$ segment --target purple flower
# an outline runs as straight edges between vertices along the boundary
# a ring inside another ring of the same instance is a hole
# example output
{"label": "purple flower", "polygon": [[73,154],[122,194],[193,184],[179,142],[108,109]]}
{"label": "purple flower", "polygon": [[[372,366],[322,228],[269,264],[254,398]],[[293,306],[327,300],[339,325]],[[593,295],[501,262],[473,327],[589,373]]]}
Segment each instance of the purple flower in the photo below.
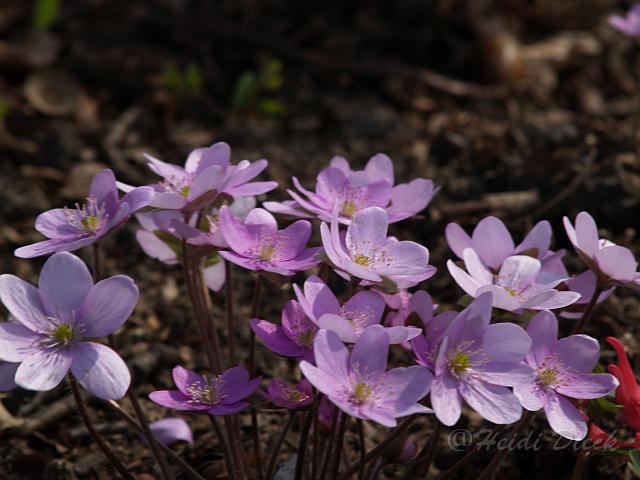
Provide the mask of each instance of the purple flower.
{"label": "purple flower", "polygon": [[193,442],[193,436],[190,428],[188,424],[183,418],[171,417],[151,422],[149,426],[154,436],[161,442],[167,446],[179,441],[183,441],[192,444]]}
{"label": "purple flower", "polygon": [[638,263],[629,249],[617,245],[605,239],[600,239],[595,221],[587,212],[581,212],[576,216],[575,229],[567,217],[563,218],[564,224],[568,237],[583,261],[598,277],[601,282],[611,285],[625,285],[640,288],[640,274],[637,270]]}
{"label": "purple flower", "polygon": [[23,258],[31,258],[61,251],[73,251],[92,244],[122,224],[134,213],[149,204],[153,196],[153,190],[148,187],[143,187],[132,189],[120,200],[113,171],[107,169],[99,173],[93,178],[88,196],[84,205],[76,204],[75,208],[58,208],[47,211],[38,216],[35,223],[35,229],[49,239],[19,248],[15,252],[16,256]]}
{"label": "purple flower", "polygon": [[20,364],[18,363],[4,362],[0,361],[0,392],[5,392],[17,387],[14,379],[16,372]]}
{"label": "purple flower", "polygon": [[454,425],[460,417],[463,400],[485,419],[497,424],[507,424],[515,422],[520,418],[522,410],[520,404],[508,387],[532,380],[534,376],[533,371],[523,361],[531,343],[529,336],[521,327],[511,323],[490,324],[492,299],[491,293],[483,293],[459,314],[443,334],[435,362],[434,378],[431,391],[431,402],[437,418],[448,427]]}
{"label": "purple flower", "polygon": [[321,223],[321,233],[323,245],[329,259],[335,268],[344,275],[351,275],[371,283],[378,283],[387,280],[392,282],[399,288],[409,288],[434,275],[437,269],[429,264],[429,250],[413,241],[398,241],[392,237],[387,237],[388,216],[386,211],[378,207],[370,207],[361,211],[354,216],[343,238],[340,234],[337,219],[332,219],[331,228],[325,223]]}
{"label": "purple flower", "polygon": [[434,310],[433,301],[430,295],[424,291],[417,291],[411,298],[409,304],[407,317],[412,314],[416,314],[422,325],[422,334],[411,340],[411,347],[416,357],[418,363],[424,365],[433,370],[435,367],[435,362],[438,345],[444,333],[459,313],[455,311],[447,311],[434,316]]}
{"label": "purple flower", "polygon": [[287,276],[291,276],[297,271],[307,270],[320,262],[316,257],[321,248],[305,248],[311,234],[311,224],[305,220],[296,221],[282,230],[278,230],[278,225],[273,215],[261,208],[254,209],[247,215],[244,225],[231,214],[228,207],[224,206],[220,211],[220,230],[231,251],[223,251],[219,253],[227,260],[250,270],[261,270]]}
{"label": "purple flower", "polygon": [[312,387],[308,380],[302,379],[297,385],[292,385],[279,379],[271,379],[267,386],[267,399],[277,406],[289,409],[297,409],[305,407],[311,404],[313,399]]}
{"label": "purple flower", "polygon": [[632,37],[636,37],[640,36],[640,4],[637,3],[633,5],[624,17],[617,15],[611,15],[608,20],[610,25],[625,34]]}
{"label": "purple flower", "polygon": [[220,375],[203,376],[177,365],[172,372],[174,382],[178,390],[163,390],[151,392],[148,397],[154,402],[165,407],[182,411],[198,411],[212,415],[226,415],[238,413],[250,405],[244,399],[253,393],[259,387],[261,376],[250,380],[248,371],[242,367],[229,368]]}
{"label": "purple flower", "polygon": [[[168,265],[174,265],[178,263],[182,250],[180,235],[176,230],[174,222],[180,221],[181,213],[174,211],[161,211],[157,212],[140,213],[136,217],[143,228],[136,231],[136,239],[142,249],[147,255]],[[218,254],[206,256],[204,272],[205,281],[208,288],[217,292],[223,287],[225,280],[225,270],[224,261]]]}
{"label": "purple flower", "polygon": [[305,217],[316,216],[325,221],[331,221],[335,211],[339,223],[349,224],[354,215],[369,207],[380,207],[387,211],[390,224],[414,216],[426,207],[435,194],[433,184],[430,180],[416,179],[406,184],[401,184],[394,187],[394,178],[393,165],[389,157],[383,154],[378,154],[371,158],[363,171],[352,171],[346,159],[334,156],[329,167],[325,169],[317,176],[315,192],[308,191],[301,184],[297,178],[293,177],[294,184],[300,193],[290,190],[288,192],[294,200],[282,202],[265,202],[265,208],[273,212]]}
{"label": "purple flower", "polygon": [[[250,196],[265,193],[277,187],[277,182],[249,182],[266,168],[268,162],[263,159],[252,163],[244,159],[237,165],[230,165],[230,146],[223,142],[218,142],[207,148],[198,148],[191,152],[186,161],[184,168],[177,165],[163,162],[149,155],[145,155],[153,172],[162,177],[164,181],[151,185],[156,193],[150,206],[163,209],[179,210],[189,212],[197,210],[211,203],[222,193],[232,196]],[[119,182],[118,187],[124,191],[129,191],[132,187]]]}
{"label": "purple flower", "polygon": [[361,419],[374,421],[388,427],[394,427],[397,423],[396,418],[418,413],[431,413],[430,409],[416,403],[428,393],[433,375],[424,367],[416,365],[406,368],[397,368],[386,371],[389,342],[388,335],[382,326],[374,325],[367,328],[357,341],[352,352],[342,343],[334,331],[320,329],[313,344],[317,367],[305,361],[300,363],[300,369],[313,386],[324,394],[340,409],[350,415]]}
{"label": "purple flower", "polygon": [[525,360],[534,370],[536,375],[534,382],[522,383],[514,386],[514,393],[525,409],[535,411],[543,408],[552,429],[561,436],[573,440],[581,440],[586,436],[588,428],[584,419],[578,409],[564,397],[579,399],[593,399],[602,397],[612,392],[619,384],[614,376],[606,373],[596,374],[591,373],[599,358],[599,343],[593,338],[582,334],[574,335],[558,340],[558,325],[556,317],[550,312],[540,312],[530,320],[527,330],[532,340],[532,346]]}
{"label": "purple flower", "polygon": [[69,369],[83,387],[101,399],[118,399],[123,397],[130,385],[130,373],[120,356],[108,347],[89,340],[110,334],[120,327],[133,311],[138,299],[138,288],[128,276],[119,275],[105,279],[94,285],[88,269],[78,257],[66,252],[61,252],[50,257],[43,266],[37,288],[12,275],[0,275],[0,299],[17,322],[0,323],[0,360],[20,363],[15,376],[17,386],[32,390],[51,390],[59,384]]}
{"label": "purple flower", "polygon": [[294,300],[290,300],[284,306],[281,319],[281,326],[264,320],[256,319],[251,319],[251,327],[255,334],[264,342],[266,346],[278,355],[313,361],[313,341],[318,328],[306,315],[299,303]]}
{"label": "purple flower", "polygon": [[546,270],[546,264],[551,262],[559,256],[563,256],[564,252],[553,252],[549,250],[552,234],[551,226],[547,220],[538,222],[519,245],[515,246],[513,239],[503,222],[496,217],[490,216],[481,220],[475,228],[471,237],[456,223],[449,223],[446,228],[445,233],[449,246],[460,259],[464,259],[464,251],[468,248],[473,249],[484,264],[494,271],[498,271],[506,258],[520,254],[525,254],[539,259],[542,263],[542,269]]}
{"label": "purple flower", "polygon": [[[304,293],[297,285],[293,287],[301,307],[309,319],[321,328],[335,331],[343,342],[354,343],[367,326],[380,324],[385,306],[385,300],[379,293],[369,290],[361,291],[352,296],[342,307],[332,290],[318,277],[314,275],[308,278],[304,284]],[[395,326],[385,329],[389,336],[390,343],[395,344],[407,341],[420,334],[420,329],[414,327]]]}
{"label": "purple flower", "polygon": [[540,260],[524,255],[515,255],[502,260],[500,269],[497,275],[485,264],[474,249],[466,248],[463,253],[464,263],[467,271],[463,270],[450,260],[446,263],[450,273],[456,282],[466,293],[475,298],[486,292],[493,292],[493,306],[509,311],[518,311],[524,309],[542,310],[562,308],[574,303],[580,298],[580,294],[575,292],[559,291],[553,288],[569,277],[547,271],[541,271],[542,265]]}

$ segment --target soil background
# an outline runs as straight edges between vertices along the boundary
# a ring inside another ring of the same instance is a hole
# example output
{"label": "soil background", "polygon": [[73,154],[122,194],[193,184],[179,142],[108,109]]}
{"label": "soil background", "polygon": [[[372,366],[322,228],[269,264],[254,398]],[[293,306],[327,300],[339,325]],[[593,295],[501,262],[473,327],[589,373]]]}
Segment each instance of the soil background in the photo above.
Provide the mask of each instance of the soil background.
{"label": "soil background", "polygon": [[[640,162],[638,152],[640,50],[638,42],[615,31],[606,23],[608,14],[625,12],[630,3],[607,0],[442,0],[355,1],[199,0],[102,0],[41,2],[0,0],[0,270],[35,282],[44,259],[22,260],[11,255],[16,247],[42,239],[32,227],[38,212],[83,201],[92,175],[108,166],[120,180],[139,186],[155,179],[145,166],[143,151],[181,165],[190,149],[223,140],[231,144],[233,160],[267,158],[270,163],[264,176],[281,184],[268,198],[284,199],[295,174],[307,188],[333,155],[344,155],[359,169],[378,151],[391,155],[399,181],[426,176],[441,188],[430,206],[418,217],[393,226],[393,234],[427,245],[439,274],[424,285],[443,307],[453,307],[461,293],[446,272],[445,261],[452,257],[443,235],[446,224],[454,220],[469,228],[489,213],[503,218],[518,241],[537,220],[548,219],[555,229],[555,248],[570,248],[560,220],[586,209],[594,216],[604,236],[639,253]],[[106,274],[130,274],[142,289],[139,307],[115,339],[133,371],[139,395],[170,386],[169,370],[178,363],[202,369],[206,365],[179,271],[147,258],[134,241],[135,220],[104,241]],[[67,387],[42,394],[17,390],[1,397],[6,411],[0,418],[0,479],[114,478],[72,408]],[[509,455],[498,478],[569,478],[577,455],[571,448],[557,449],[541,414],[530,431],[545,440],[542,450],[521,450]],[[622,339],[631,353],[638,353],[638,297],[620,289],[597,313],[587,332],[601,340],[610,334]],[[96,401],[90,401],[97,423],[128,467],[141,478],[155,478],[147,449],[116,415]],[[189,417],[197,442],[174,447],[196,468],[212,478],[224,478],[221,457],[207,421]],[[243,342],[248,338],[247,320],[252,287],[250,275],[236,269],[234,289]],[[291,295],[290,286],[267,286],[261,317],[278,322],[280,308]],[[587,466],[588,479],[623,478],[625,465],[597,455]],[[277,358],[259,345],[259,366],[264,374],[294,378],[294,364]],[[283,412],[265,415],[260,430],[267,453],[286,418]],[[463,454],[449,449],[444,429],[431,473],[448,468]],[[493,451],[483,452],[457,478],[471,478],[491,458]],[[412,438],[423,443],[434,427],[427,416],[412,429]],[[475,430],[492,427],[467,410],[460,425]],[[404,466],[383,469],[380,478],[401,478]],[[380,440],[385,430],[367,426],[369,445]],[[143,399],[152,420],[169,414]],[[223,295],[213,295],[217,318],[225,316]],[[293,452],[299,429],[296,425],[281,460]],[[571,252],[566,263],[573,273],[582,268]],[[603,341],[603,365],[615,357]],[[407,363],[409,353],[398,351],[394,360]],[[570,331],[571,320],[561,320],[562,331]],[[351,431],[347,442],[355,447],[358,437]],[[604,419],[602,425],[615,430],[616,424]]]}

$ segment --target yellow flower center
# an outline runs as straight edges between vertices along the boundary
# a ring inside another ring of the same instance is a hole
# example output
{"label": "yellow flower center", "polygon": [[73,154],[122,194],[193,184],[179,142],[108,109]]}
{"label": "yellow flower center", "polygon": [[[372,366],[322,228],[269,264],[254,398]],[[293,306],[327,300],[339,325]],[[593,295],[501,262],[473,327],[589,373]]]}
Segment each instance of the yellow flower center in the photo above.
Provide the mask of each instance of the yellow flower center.
{"label": "yellow flower center", "polygon": [[185,186],[180,189],[180,194],[185,197],[186,197],[189,195],[190,191],[190,186]]}
{"label": "yellow flower center", "polygon": [[54,338],[60,342],[67,344],[74,339],[74,333],[71,325],[64,323],[59,325],[56,329],[54,333]]}
{"label": "yellow flower center", "polygon": [[507,292],[510,296],[515,297],[517,296],[517,292],[514,289],[506,287],[503,287],[506,292],[507,290]]}
{"label": "yellow flower center", "polygon": [[459,353],[454,356],[451,362],[451,367],[455,373],[459,374],[465,371],[469,367],[470,363],[470,359],[468,355],[463,353]]}
{"label": "yellow flower center", "polygon": [[554,369],[548,368],[545,369],[538,373],[538,379],[541,383],[545,385],[549,385],[553,383],[556,379],[557,375],[557,373]]}
{"label": "yellow flower center", "polygon": [[366,384],[360,381],[355,387],[353,393],[353,398],[356,402],[361,403],[365,402],[372,394],[372,388]]}
{"label": "yellow flower center", "polygon": [[86,215],[88,216],[84,216],[81,220],[81,223],[83,227],[86,231],[94,232],[99,228],[100,224],[101,223],[99,218],[95,216],[91,215]]}
{"label": "yellow flower center", "polygon": [[266,245],[261,248],[259,256],[261,260],[268,261],[272,258],[275,252],[275,249],[273,245]]}
{"label": "yellow flower center", "polygon": [[312,346],[315,335],[315,334],[316,333],[311,330],[307,330],[300,333],[297,338],[298,343],[302,346],[308,346],[308,347]]}
{"label": "yellow flower center", "polygon": [[370,258],[364,255],[359,255],[355,257],[354,262],[362,266],[367,266],[370,262]]}
{"label": "yellow flower center", "polygon": [[293,388],[289,390],[289,395],[288,393],[289,400],[293,401],[294,402],[300,402],[307,399],[308,395],[305,393],[296,389]]}
{"label": "yellow flower center", "polygon": [[357,212],[357,208],[356,204],[352,201],[347,201],[342,204],[341,210],[341,214],[346,217],[351,217]]}

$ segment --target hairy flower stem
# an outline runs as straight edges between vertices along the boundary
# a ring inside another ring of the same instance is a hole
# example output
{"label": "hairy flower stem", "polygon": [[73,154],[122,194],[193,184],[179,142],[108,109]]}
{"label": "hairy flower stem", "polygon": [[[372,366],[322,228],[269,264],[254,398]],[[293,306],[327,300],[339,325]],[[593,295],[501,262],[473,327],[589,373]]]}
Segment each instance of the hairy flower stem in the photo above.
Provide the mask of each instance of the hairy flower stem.
{"label": "hairy flower stem", "polygon": [[341,458],[343,450],[342,447],[346,430],[350,419],[350,416],[339,410],[338,415],[338,422],[337,431],[333,447],[333,453],[332,455],[333,459],[331,463],[330,474],[329,478],[333,479],[337,477],[339,471]]}
{"label": "hairy flower stem", "polygon": [[338,414],[338,409],[332,404],[332,420],[331,425],[327,439],[325,443],[324,454],[322,459],[319,480],[325,480],[327,475],[329,465],[331,457],[332,449],[336,439]]}
{"label": "hairy flower stem", "polygon": [[266,477],[267,480],[271,480],[273,477],[278,455],[279,455],[282,445],[295,419],[296,415],[296,411],[290,411],[288,417],[287,421],[280,433],[273,448],[273,451],[267,464]]}
{"label": "hairy flower stem", "polygon": [[[488,480],[492,479],[499,469],[502,462],[509,452],[509,448],[503,448],[496,453],[492,459],[489,465],[485,468],[477,479],[478,480]],[[514,445],[518,438],[534,417],[536,412],[526,411],[520,420],[516,423],[508,440],[507,445]]]}
{"label": "hairy flower stem", "polygon": [[225,463],[228,473],[230,480],[236,480],[236,469],[234,463],[234,458],[230,450],[229,444],[222,430],[221,429],[215,416],[211,415],[207,415],[213,428],[216,435],[221,448],[224,454],[224,459]]}
{"label": "hairy flower stem", "polygon": [[[192,467],[175,453],[172,449],[159,441],[158,444],[168,457],[182,469],[188,477],[194,480],[206,480],[202,476],[195,471]],[[132,427],[138,431],[141,436],[143,436],[142,426],[140,424],[135,418],[128,413],[115,401],[109,400],[106,404],[125,419]]]}
{"label": "hairy flower stem", "polygon": [[302,479],[305,466],[305,461],[308,439],[310,430],[313,423],[314,432],[312,458],[312,479],[315,479],[315,475],[317,468],[317,453],[316,449],[318,448],[317,435],[318,408],[322,395],[322,394],[316,391],[314,393],[314,400],[310,409],[306,414],[300,435],[297,453],[297,458],[294,479],[298,480]]}
{"label": "hairy flower stem", "polygon": [[228,347],[229,361],[230,365],[235,365],[236,362],[235,357],[235,339],[236,333],[234,309],[233,287],[232,268],[231,262],[225,261],[225,294],[226,304]]}
{"label": "hairy flower stem", "polygon": [[359,471],[359,480],[364,480],[365,476],[365,469],[366,465],[364,460],[366,456],[366,441],[364,431],[364,425],[362,419],[356,419],[357,426],[359,442],[360,465],[361,464]]}
{"label": "hairy flower stem", "polygon": [[[132,383],[127,391],[127,395],[134,409],[137,418],[141,426],[143,435],[151,449],[152,454],[162,473],[162,477],[166,480],[174,480],[175,477],[168,464],[164,455],[160,452],[157,440],[151,431],[147,418],[137,398],[132,381]],[[93,243],[94,277],[94,283],[98,282],[102,279],[101,262],[101,255],[100,242]],[[113,350],[117,351],[113,334],[108,334],[108,343]]]}
{"label": "hairy flower stem", "polygon": [[[389,432],[389,433],[385,439],[365,455],[364,462],[367,463],[379,457],[401,434],[407,430],[417,417],[416,415],[412,415],[405,420]],[[335,480],[347,480],[355,473],[359,471],[360,467],[360,461],[358,461],[339,476]]]}
{"label": "hairy flower stem", "polygon": [[590,300],[581,318],[572,331],[571,334],[577,334],[582,332],[592,315],[598,300],[604,289],[598,281],[598,283]]}
{"label": "hairy flower stem", "polygon": [[74,376],[70,372],[68,376],[68,381],[81,417],[87,429],[102,452],[109,461],[123,478],[127,480],[134,480],[134,478],[117,458],[108,444],[97,430],[91,420],[85,403]]}
{"label": "hairy flower stem", "polygon": [[[255,461],[258,478],[262,480],[263,476],[259,434],[257,414],[255,409],[251,409],[251,414],[252,434],[254,450]],[[262,276],[258,273],[255,280],[255,284],[252,301],[250,319],[257,318],[259,311],[259,304],[262,287]],[[249,374],[251,379],[255,376],[256,366],[256,336],[254,331],[250,328]]]}
{"label": "hairy flower stem", "polygon": [[428,474],[431,464],[435,455],[436,448],[440,432],[441,424],[436,418],[436,420],[434,428],[429,438],[415,460],[413,461],[416,463],[415,468],[410,469],[410,472],[406,478],[426,478]]}

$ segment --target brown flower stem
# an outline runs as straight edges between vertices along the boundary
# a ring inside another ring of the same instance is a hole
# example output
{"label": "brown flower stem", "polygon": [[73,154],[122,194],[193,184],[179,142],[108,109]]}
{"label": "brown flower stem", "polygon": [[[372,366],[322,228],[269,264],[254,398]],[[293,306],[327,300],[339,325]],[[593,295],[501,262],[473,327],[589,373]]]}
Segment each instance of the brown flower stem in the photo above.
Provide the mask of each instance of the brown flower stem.
{"label": "brown flower stem", "polygon": [[582,332],[592,315],[598,300],[604,289],[602,285],[598,282],[589,303],[586,308],[581,318],[572,331],[571,334],[577,334]]}
{"label": "brown flower stem", "polygon": [[436,448],[440,432],[441,424],[437,419],[435,425],[430,437],[419,454],[419,458],[414,461],[417,463],[415,471],[418,478],[427,477],[431,464],[435,455]]}
{"label": "brown flower stem", "polygon": [[316,449],[318,448],[317,436],[318,408],[322,395],[320,392],[315,391],[314,398],[311,408],[306,414],[300,435],[298,448],[296,466],[294,478],[296,480],[301,480],[303,476],[306,453],[309,434],[312,424],[314,429],[312,459],[312,471],[311,478],[315,480],[315,476],[317,469],[317,453]]}
{"label": "brown flower stem", "polygon": [[[157,443],[167,456],[169,458],[181,468],[182,468],[186,475],[193,480],[206,480],[202,476],[195,471],[192,467],[175,453],[171,448],[160,442]],[[121,407],[116,401],[110,400],[106,404],[125,419],[132,427],[138,431],[140,435],[143,435],[142,427],[138,421]]]}
{"label": "brown flower stem", "polygon": [[225,260],[225,291],[226,303],[228,346],[229,362],[232,366],[236,364],[235,355],[235,337],[236,333],[234,309],[233,287],[232,268],[232,263]]}
{"label": "brown flower stem", "polygon": [[346,430],[350,419],[350,416],[340,410],[338,413],[338,423],[337,432],[333,448],[333,452],[329,478],[333,479],[337,477],[340,467],[341,456],[343,449],[342,447]]}
{"label": "brown flower stem", "polygon": [[[508,448],[504,448],[495,454],[490,463],[481,473],[477,480],[488,480],[492,479],[499,469],[502,462],[508,454],[510,450]],[[515,425],[513,429],[507,445],[511,445],[515,443],[520,435],[531,421],[534,417],[536,412],[527,411]]]}
{"label": "brown flower stem", "polygon": [[86,404],[85,404],[74,376],[70,372],[68,375],[68,381],[81,417],[87,429],[102,452],[109,461],[123,478],[127,480],[135,480],[133,475],[128,472],[128,471],[117,458],[108,444],[96,429],[90,418]]}
{"label": "brown flower stem", "polygon": [[362,419],[356,419],[357,426],[359,442],[360,465],[361,464],[359,471],[359,480],[364,480],[365,476],[365,470],[366,466],[365,462],[366,452],[366,441],[364,431],[364,425]]}
{"label": "brown flower stem", "polygon": [[[367,463],[376,458],[397,439],[399,435],[406,431],[416,418],[416,415],[412,415],[390,431],[385,439],[365,455],[364,462]],[[350,476],[359,471],[360,467],[360,461],[358,461],[348,469],[341,475],[335,478],[338,480],[347,480]]]}
{"label": "brown flower stem", "polygon": [[332,404],[332,420],[329,432],[327,439],[325,443],[324,453],[322,458],[321,467],[319,478],[321,480],[325,480],[327,474],[330,461],[331,457],[332,447],[336,439],[336,431],[338,416],[338,411],[337,407]]}
{"label": "brown flower stem", "polygon": [[[259,312],[259,303],[262,286],[262,276],[258,273],[256,277],[251,308],[250,319],[251,320],[258,317]],[[250,331],[250,341],[249,364],[250,379],[255,376],[256,350],[256,341],[255,334],[251,328]]]}
{"label": "brown flower stem", "polygon": [[267,464],[266,477],[267,480],[271,480],[273,477],[278,455],[279,455],[282,445],[295,419],[296,415],[296,411],[290,411],[287,421],[280,433],[273,448],[273,451],[269,460]]}
{"label": "brown flower stem", "polygon": [[234,463],[234,458],[230,450],[229,444],[224,434],[221,429],[215,416],[211,415],[207,415],[218,439],[218,441],[223,452],[223,455],[230,480],[236,480],[236,469]]}
{"label": "brown flower stem", "polygon": [[251,408],[250,413],[251,411],[252,436],[256,470],[259,480],[263,480],[264,476],[262,466],[262,458],[260,442],[259,433],[259,427],[257,413],[255,408]]}
{"label": "brown flower stem", "polygon": [[101,255],[99,242],[93,243],[93,252],[94,272],[93,270],[94,283],[96,283],[102,278],[101,269]]}

